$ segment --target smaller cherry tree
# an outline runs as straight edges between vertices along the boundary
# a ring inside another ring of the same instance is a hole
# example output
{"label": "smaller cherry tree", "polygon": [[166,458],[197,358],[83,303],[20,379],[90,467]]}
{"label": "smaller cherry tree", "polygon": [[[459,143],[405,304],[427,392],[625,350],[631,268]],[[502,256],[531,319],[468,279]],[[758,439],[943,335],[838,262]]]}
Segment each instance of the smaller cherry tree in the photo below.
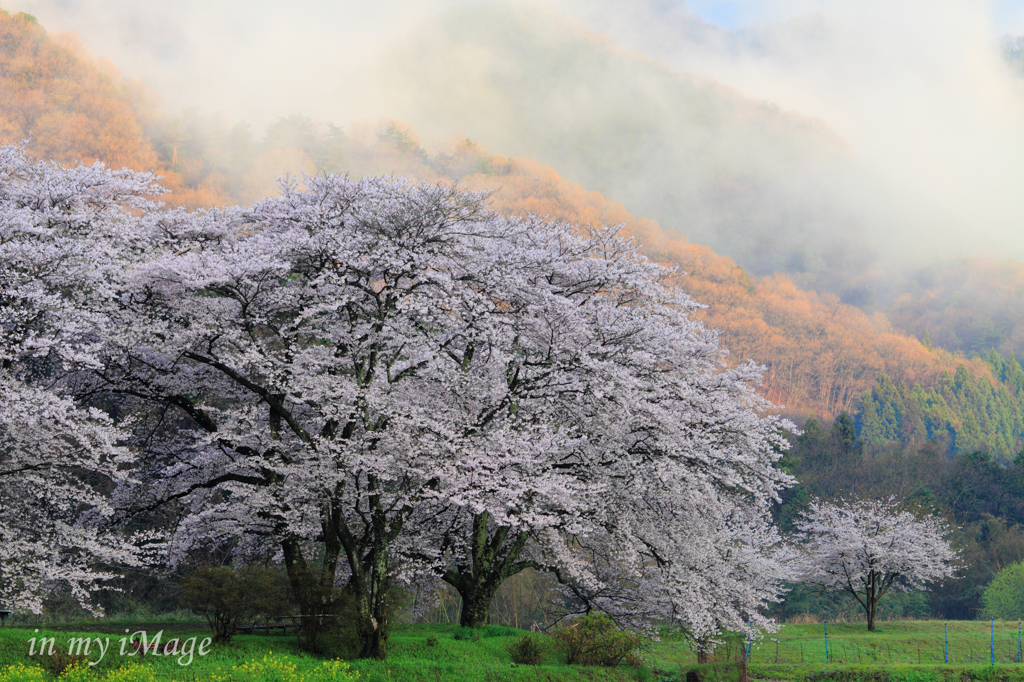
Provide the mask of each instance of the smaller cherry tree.
{"label": "smaller cherry tree", "polygon": [[816,583],[829,590],[850,592],[865,610],[869,630],[874,630],[878,601],[892,589],[907,591],[955,577],[957,554],[946,539],[950,528],[939,519],[921,516],[903,508],[897,498],[830,502],[815,500],[797,526],[799,538],[804,541],[801,571],[805,582]]}

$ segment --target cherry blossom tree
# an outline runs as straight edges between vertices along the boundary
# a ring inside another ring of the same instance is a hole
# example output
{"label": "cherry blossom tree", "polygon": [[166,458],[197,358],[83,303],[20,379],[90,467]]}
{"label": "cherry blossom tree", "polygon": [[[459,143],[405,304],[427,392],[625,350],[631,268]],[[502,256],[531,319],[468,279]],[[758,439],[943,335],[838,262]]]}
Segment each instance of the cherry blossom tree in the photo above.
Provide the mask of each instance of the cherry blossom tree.
{"label": "cherry blossom tree", "polygon": [[923,589],[928,585],[955,576],[957,555],[946,539],[950,529],[937,518],[921,516],[903,508],[896,498],[887,499],[829,502],[818,500],[812,502],[803,518],[797,525],[798,537],[803,540],[801,567],[804,580],[820,584],[826,589],[847,591],[864,607],[869,631],[874,629],[878,601],[892,589],[900,590]]}
{"label": "cherry blossom tree", "polygon": [[145,196],[159,193],[152,175],[107,171],[100,165],[67,169],[30,160],[19,147],[0,147],[0,599],[9,607],[41,612],[43,599],[56,588],[66,587],[82,606],[94,610],[90,595],[116,574],[116,566],[141,565],[141,548],[109,527],[115,513],[108,496],[110,488],[124,482],[134,455],[121,445],[124,435],[103,411],[74,402],[69,381],[82,368],[98,366],[97,344],[106,327],[105,319],[90,312],[86,300],[110,297],[108,272],[121,268],[116,257],[136,214],[155,207]]}
{"label": "cherry blossom tree", "polygon": [[[505,381],[473,379],[474,386],[487,386],[487,397],[476,400],[478,414],[472,436],[478,448],[497,424],[558,424],[563,436],[559,449],[546,446],[547,475],[513,467],[502,472],[501,489],[473,488],[450,498],[458,521],[442,524],[446,534],[438,544],[448,550],[443,579],[458,590],[463,600],[462,625],[481,626],[500,582],[526,567],[553,571],[584,589],[616,589],[593,576],[594,552],[564,552],[565,545],[601,547],[641,568],[650,563],[666,568],[700,542],[692,529],[709,527],[677,512],[699,500],[715,500],[714,513],[705,520],[743,513],[767,521],[767,505],[789,480],[772,465],[784,444],[781,435],[786,423],[760,414],[771,407],[752,392],[760,370],[749,363],[726,371],[716,335],[689,318],[697,304],[663,282],[667,271],[641,258],[632,242],[615,237],[615,230],[587,231],[557,225],[531,224],[518,250],[525,274],[520,284],[502,289],[501,310],[490,313],[492,319],[504,317],[506,347],[494,323],[488,336],[472,342],[473,357],[453,356],[467,370],[488,371]],[[758,598],[744,601],[734,613],[751,611],[778,592],[779,583],[768,580]],[[667,598],[659,601],[649,592],[633,601],[662,606],[658,618],[664,621],[672,611]],[[557,481],[570,495],[553,501],[537,487]],[[673,548],[657,558],[651,546],[673,536],[686,551]],[[690,600],[689,604],[732,615],[735,601],[713,605]],[[688,615],[676,620],[692,630],[704,627]],[[502,490],[530,491],[514,499],[512,508]],[[499,264],[507,280],[515,269],[506,258]],[[643,583],[673,589],[675,578]],[[750,617],[729,618],[729,627],[750,623]],[[732,542],[721,545],[725,556],[737,557]],[[766,561],[772,575],[780,574],[778,566]]]}
{"label": "cherry blossom tree", "polygon": [[[279,543],[287,571],[306,614],[317,616],[330,609],[331,592],[338,581],[347,582],[356,602],[365,656],[384,657],[389,619],[387,595],[399,568],[394,546],[419,503],[452,489],[458,435],[468,429],[448,409],[462,380],[460,368],[437,360],[466,328],[460,312],[492,304],[474,269],[482,243],[501,237],[482,216],[482,198],[394,179],[370,179],[358,182],[328,176],[309,180],[309,191],[286,190],[282,198],[263,202],[244,215],[237,211],[167,216],[153,224],[147,257],[124,271],[120,335],[109,339],[108,356],[94,387],[178,410],[190,423],[173,439],[150,448],[165,467],[140,493],[136,506],[187,498],[195,513],[186,519],[177,549],[184,552],[193,538],[256,534]],[[317,566],[309,554],[323,556]]]}
{"label": "cherry blossom tree", "polygon": [[784,592],[784,582],[794,578],[792,567],[793,552],[759,507],[737,504],[704,485],[694,485],[689,491],[678,485],[655,485],[626,504],[612,504],[609,511],[615,514],[609,534],[580,538],[568,549],[575,555],[583,554],[582,571],[564,582],[582,611],[602,610],[621,624],[637,628],[649,627],[654,623],[673,626],[687,637],[700,653],[706,654],[724,630],[748,632],[753,637],[776,626],[765,614],[766,607]]}
{"label": "cherry blossom tree", "polygon": [[[706,498],[721,518],[766,517],[768,503],[789,478],[774,468],[786,423],[760,414],[768,407],[752,390],[759,371],[750,364],[727,369],[715,335],[689,318],[697,304],[662,282],[669,271],[648,262],[612,229],[581,229],[534,219],[501,219],[485,210],[484,197],[398,179],[324,176],[246,210],[165,214],[152,219],[119,284],[119,299],[103,313],[117,321],[90,391],[129,397],[158,408],[147,451],[156,472],[134,501],[139,509],[181,500],[189,507],[174,549],[185,553],[197,539],[261,536],[276,542],[305,614],[316,616],[330,609],[335,585],[344,584],[355,600],[365,656],[385,656],[389,614],[388,591],[395,581],[433,572],[457,587],[466,603],[463,622],[481,624],[500,581],[528,566],[542,567],[601,588],[582,553],[571,550],[582,539],[612,538],[622,556],[652,555],[653,536],[671,527],[684,543],[686,518],[671,513],[645,526],[644,514]],[[668,495],[661,506],[632,498],[657,482]],[[734,532],[730,545],[741,555],[741,535]]]}

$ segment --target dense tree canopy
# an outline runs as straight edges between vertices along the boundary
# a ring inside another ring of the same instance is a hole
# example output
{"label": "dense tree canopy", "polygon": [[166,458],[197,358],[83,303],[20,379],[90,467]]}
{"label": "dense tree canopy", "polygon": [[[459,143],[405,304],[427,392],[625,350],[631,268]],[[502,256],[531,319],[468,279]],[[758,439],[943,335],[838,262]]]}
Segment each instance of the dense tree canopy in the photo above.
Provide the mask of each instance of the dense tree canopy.
{"label": "dense tree canopy", "polygon": [[74,371],[99,366],[98,340],[108,331],[107,320],[90,312],[91,302],[112,296],[110,270],[119,267],[116,255],[123,246],[121,228],[134,221],[133,212],[153,206],[141,196],[154,192],[152,175],[127,172],[111,173],[98,166],[69,169],[30,160],[19,147],[0,147],[0,506],[0,598],[7,607],[40,612],[43,598],[56,588],[67,588],[83,606],[91,606],[90,593],[113,576],[110,566],[139,564],[138,548],[108,527],[114,513],[109,494],[111,487],[124,483],[134,456],[123,444],[124,435],[103,411],[74,402]]}
{"label": "dense tree canopy", "polygon": [[[74,376],[79,397],[112,402],[134,417],[147,475],[128,500],[137,512],[182,500],[188,505],[170,550],[179,557],[201,542],[262,538],[278,548],[304,613],[318,615],[333,602],[337,585],[354,597],[366,656],[384,656],[389,624],[389,593],[395,581],[437,574],[463,591],[471,625],[481,623],[499,581],[526,565],[557,571],[575,595],[609,611],[646,600],[649,612],[702,635],[763,620],[757,612],[779,589],[778,538],[768,528],[768,506],[790,479],[774,467],[788,423],[760,414],[770,406],[753,391],[760,371],[750,363],[727,369],[715,335],[689,317],[697,304],[662,281],[670,271],[650,263],[612,229],[580,229],[539,219],[501,219],[485,210],[482,196],[396,179],[323,176],[245,210],[147,212],[139,219],[116,223],[125,243],[108,245],[117,267],[105,273],[105,294],[79,301],[81,311],[104,324],[95,332],[97,360]],[[599,546],[607,561],[591,562],[587,553]]]}
{"label": "dense tree canopy", "polygon": [[992,351],[985,358],[992,373],[988,376],[973,376],[962,363],[953,375],[944,372],[930,389],[915,384],[912,389],[904,382],[894,384],[887,375],[882,375],[872,389],[863,395],[855,418],[860,437],[869,449],[882,450],[900,443],[911,444],[928,441],[947,443],[951,452],[966,454],[983,451],[1005,462],[1011,460],[1024,446],[1024,373],[1014,357],[1004,358]]}
{"label": "dense tree canopy", "polygon": [[1016,563],[1005,568],[997,574],[985,590],[982,596],[982,601],[986,615],[1003,620],[1020,619],[1024,611],[1024,564]]}

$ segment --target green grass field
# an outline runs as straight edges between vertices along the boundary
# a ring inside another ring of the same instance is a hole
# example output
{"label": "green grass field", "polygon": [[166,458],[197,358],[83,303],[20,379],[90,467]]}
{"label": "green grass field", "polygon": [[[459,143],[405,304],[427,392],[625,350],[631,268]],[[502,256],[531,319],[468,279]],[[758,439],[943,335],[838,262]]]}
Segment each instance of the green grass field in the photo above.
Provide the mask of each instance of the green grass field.
{"label": "green grass field", "polygon": [[[438,681],[483,682],[542,680],[554,682],[584,680],[603,681],[656,680],[647,669],[625,666],[612,669],[567,666],[553,649],[538,666],[518,666],[512,663],[505,647],[507,642],[519,635],[488,636],[488,631],[477,641],[453,639],[453,625],[419,625],[401,627],[391,636],[389,658],[385,661],[352,661],[348,663],[362,682]],[[207,656],[194,655],[191,664],[182,667],[174,657],[146,656],[141,663],[152,675],[137,682],[210,680],[217,682],[296,682],[339,678],[318,676],[316,672],[323,662],[299,651],[294,635],[238,635],[228,646],[213,646]],[[0,629],[0,670],[15,664],[38,665],[41,657],[29,655],[31,637],[52,637],[66,649],[70,638],[79,636],[110,637],[111,644],[105,657],[82,682],[102,679],[120,668],[135,668],[140,657],[116,656],[124,628],[114,627],[103,628],[110,633],[22,629]],[[205,630],[165,628],[162,639],[209,636]],[[280,665],[267,666],[272,670],[240,670],[245,663],[262,661],[269,653]],[[130,623],[131,632],[147,628],[145,623]],[[491,628],[491,632],[507,632],[510,628]],[[293,665],[294,671],[285,670]]]}
{"label": "green grass field", "polygon": [[[356,661],[330,666],[299,651],[293,635],[240,635],[228,646],[213,646],[207,655],[198,656],[198,642],[191,663],[181,666],[177,657],[120,657],[118,648],[125,629],[156,631],[146,623],[112,623],[88,631],[16,629],[0,629],[0,671],[21,663],[34,670],[41,658],[29,654],[31,638],[52,637],[65,652],[70,637],[110,638],[110,644],[103,661],[86,672],[66,677],[67,682],[106,680],[122,682],[200,681],[223,682],[312,682],[353,679],[369,682],[499,682],[537,681],[554,682],[642,680],[648,682],[678,680],[694,669],[704,682],[732,682],[740,678],[745,643],[733,636],[717,649],[710,664],[698,666],[687,643],[671,636],[650,645],[644,666],[621,665],[615,668],[589,668],[566,665],[560,653],[552,648],[540,666],[514,665],[505,647],[513,637],[506,628],[489,628],[478,641],[454,639],[452,625],[402,625],[392,637],[387,661]],[[991,632],[988,622],[949,622],[949,665],[943,659],[943,623],[939,621],[880,622],[871,634],[861,622],[828,625],[830,662],[825,662],[824,627],[820,624],[787,624],[778,632],[752,645],[748,668],[750,679],[852,682],[958,682],[983,681],[1024,682],[1024,665],[1017,663],[1017,622],[995,623],[995,666],[990,663]],[[207,637],[207,631],[186,623],[161,623],[164,641],[172,637]],[[23,671],[0,676],[0,682],[54,679],[50,675]],[[89,659],[97,659],[95,646]]]}
{"label": "green grass field", "polygon": [[[893,621],[876,623],[876,631],[869,632],[864,623],[828,623],[829,658],[826,664],[825,628],[823,624],[785,624],[779,633],[769,635],[751,646],[748,668],[750,678],[774,680],[802,679],[823,680],[891,680],[895,682],[926,682],[984,680],[1024,680],[1024,665],[1018,663],[1018,623],[996,621],[993,634],[989,621]],[[732,637],[716,651],[709,665],[695,666],[693,654],[685,643],[666,641],[652,647],[649,660],[653,668],[700,671],[705,682],[724,682],[738,678],[738,666],[734,663],[744,658],[744,641]],[[948,665],[944,653],[944,624],[948,629]],[[993,649],[995,665],[991,664]]]}

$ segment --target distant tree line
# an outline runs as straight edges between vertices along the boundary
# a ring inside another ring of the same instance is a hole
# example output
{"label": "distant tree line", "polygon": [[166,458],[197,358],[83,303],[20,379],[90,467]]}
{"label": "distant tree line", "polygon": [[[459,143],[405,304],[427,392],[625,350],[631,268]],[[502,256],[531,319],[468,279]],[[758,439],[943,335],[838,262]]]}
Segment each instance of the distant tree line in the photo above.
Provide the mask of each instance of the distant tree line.
{"label": "distant tree line", "polygon": [[[937,617],[969,620],[982,615],[982,592],[1000,570],[1024,559],[1024,453],[1012,451],[1020,445],[1020,365],[1012,358],[1004,359],[990,354],[994,374],[1003,380],[996,386],[988,378],[972,379],[965,370],[929,389],[896,384],[884,375],[864,398],[856,416],[841,414],[831,425],[809,418],[780,465],[800,481],[786,492],[774,511],[782,532],[790,531],[815,498],[880,498],[894,495],[926,514],[947,518],[954,528],[953,545],[961,550],[961,579],[928,592],[894,595],[880,606],[878,617]],[[850,596],[823,594],[804,586],[796,586],[775,610],[776,617],[791,618],[809,614],[819,618],[856,617],[859,607]]]}
{"label": "distant tree line", "polygon": [[932,387],[911,386],[902,381],[895,383],[884,373],[872,389],[863,394],[855,419],[856,429],[864,447],[871,451],[884,450],[896,444],[911,445],[928,441],[940,444],[952,453],[963,455],[978,452],[986,452],[994,458],[1005,462],[1011,460],[1024,447],[1024,371],[1012,354],[1005,358],[991,349],[984,358],[991,371],[991,377],[970,373],[962,363],[953,375],[943,372]]}

